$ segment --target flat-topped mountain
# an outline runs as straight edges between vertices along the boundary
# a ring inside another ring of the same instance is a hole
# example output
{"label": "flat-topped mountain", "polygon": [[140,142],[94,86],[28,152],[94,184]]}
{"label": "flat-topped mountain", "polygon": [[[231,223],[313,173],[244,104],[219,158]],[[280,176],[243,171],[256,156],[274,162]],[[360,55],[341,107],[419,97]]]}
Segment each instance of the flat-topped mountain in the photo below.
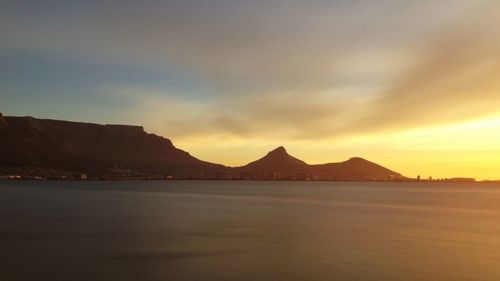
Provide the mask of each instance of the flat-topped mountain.
{"label": "flat-topped mountain", "polygon": [[0,174],[22,174],[39,175],[48,177],[54,174],[60,175],[62,171],[66,173],[89,174],[98,177],[116,178],[139,177],[146,175],[154,175],[156,179],[168,176],[174,178],[215,179],[307,179],[330,180],[390,180],[405,179],[400,174],[361,158],[353,158],[344,162],[315,165],[310,165],[288,154],[284,147],[276,148],[260,159],[241,167],[232,168],[199,160],[188,153],[175,147],[170,140],[153,134],[146,133],[141,126],[117,125],[105,125],[34,118],[30,117],[7,117],[0,114]]}
{"label": "flat-topped mountain", "polygon": [[8,117],[2,116],[0,120],[0,166],[7,167],[36,167],[92,173],[100,173],[111,170],[126,172],[132,170],[153,173],[162,173],[183,176],[198,176],[202,173],[214,173],[218,171],[224,171],[226,167],[199,160],[182,150],[176,148],[169,139],[145,132],[142,127],[121,125],[104,125],[32,118],[33,117]]}

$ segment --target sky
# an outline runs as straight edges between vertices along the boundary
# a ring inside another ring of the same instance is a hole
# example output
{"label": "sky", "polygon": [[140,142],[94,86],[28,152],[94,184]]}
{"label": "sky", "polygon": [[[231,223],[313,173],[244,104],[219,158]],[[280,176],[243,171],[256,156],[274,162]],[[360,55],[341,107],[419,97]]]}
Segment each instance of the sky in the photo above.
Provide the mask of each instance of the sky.
{"label": "sky", "polygon": [[293,155],[311,164],[343,161],[355,155],[379,163],[410,177],[474,177],[480,179],[500,179],[500,27],[500,2],[496,0],[329,0],[257,0],[101,1],[87,0],[43,1],[3,0],[0,15],[0,113],[10,115],[92,122],[142,125],[147,131],[170,138],[176,146],[203,160],[234,166],[243,165],[260,157],[273,148],[283,145]]}

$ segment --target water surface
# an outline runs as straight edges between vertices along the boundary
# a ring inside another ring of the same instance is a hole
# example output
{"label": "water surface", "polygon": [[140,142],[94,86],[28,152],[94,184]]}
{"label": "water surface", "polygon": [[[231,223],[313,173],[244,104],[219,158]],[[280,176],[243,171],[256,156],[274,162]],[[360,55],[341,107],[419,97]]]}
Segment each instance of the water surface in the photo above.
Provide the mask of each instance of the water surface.
{"label": "water surface", "polygon": [[404,280],[408,281],[473,280],[500,281],[500,185],[490,184],[374,183],[308,182],[185,181],[33,182],[5,182],[0,182],[0,280],[176,280],[249,280]]}

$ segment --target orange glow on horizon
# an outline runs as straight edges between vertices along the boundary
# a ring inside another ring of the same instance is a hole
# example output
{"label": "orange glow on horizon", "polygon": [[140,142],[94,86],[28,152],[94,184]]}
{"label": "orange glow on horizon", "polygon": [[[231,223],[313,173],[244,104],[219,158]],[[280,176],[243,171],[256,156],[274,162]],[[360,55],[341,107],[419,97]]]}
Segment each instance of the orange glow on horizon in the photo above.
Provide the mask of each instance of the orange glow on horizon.
{"label": "orange glow on horizon", "polygon": [[343,161],[354,156],[359,156],[380,164],[410,177],[420,176],[425,179],[430,176],[434,178],[473,177],[479,180],[489,179],[493,180],[500,179],[500,174],[498,168],[500,161],[500,147],[498,143],[500,136],[500,116],[490,116],[490,117],[461,123],[419,128],[407,131],[354,136],[340,139],[306,140],[272,140],[232,138],[222,136],[199,139],[195,138],[175,140],[179,147],[190,151],[194,155],[204,160],[220,163],[230,166],[240,166],[261,157],[270,150],[283,144],[291,154],[311,164]]}

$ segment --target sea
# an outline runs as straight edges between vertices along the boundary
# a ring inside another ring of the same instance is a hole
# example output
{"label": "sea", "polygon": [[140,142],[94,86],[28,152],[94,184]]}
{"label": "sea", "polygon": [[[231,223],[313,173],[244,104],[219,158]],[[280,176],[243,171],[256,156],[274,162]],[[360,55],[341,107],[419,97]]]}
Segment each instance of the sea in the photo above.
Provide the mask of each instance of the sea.
{"label": "sea", "polygon": [[236,281],[282,280],[409,281],[500,281],[500,184],[453,183],[259,181],[0,181],[0,280],[10,281],[21,280],[99,280],[140,281],[144,280],[201,281],[219,280]]}

